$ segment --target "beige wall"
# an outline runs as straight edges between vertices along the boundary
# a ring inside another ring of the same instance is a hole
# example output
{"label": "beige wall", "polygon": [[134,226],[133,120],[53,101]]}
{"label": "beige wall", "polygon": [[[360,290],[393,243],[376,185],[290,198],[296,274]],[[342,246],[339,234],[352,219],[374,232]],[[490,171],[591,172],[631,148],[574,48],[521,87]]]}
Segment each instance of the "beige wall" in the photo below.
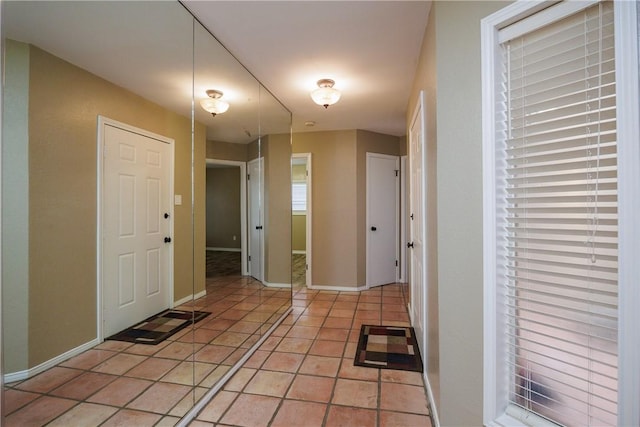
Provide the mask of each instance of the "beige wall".
{"label": "beige wall", "polygon": [[241,249],[241,218],[240,167],[230,166],[228,167],[208,167],[206,171],[206,247]]}
{"label": "beige wall", "polygon": [[301,214],[297,214],[292,216],[292,251],[306,251],[306,215]]}
{"label": "beige wall", "polygon": [[206,145],[206,158],[220,160],[241,161],[245,162],[249,160],[249,144],[242,144],[223,142],[219,141],[207,140]]}
{"label": "beige wall", "polygon": [[262,138],[260,150],[265,160],[265,193],[264,197],[265,205],[265,271],[265,281],[271,284],[291,284],[291,182],[291,138],[289,134],[271,135]]}
{"label": "beige wall", "polygon": [[312,285],[317,286],[346,287],[361,287],[366,285],[366,152],[373,152],[394,155],[400,153],[400,138],[361,130],[340,131],[298,133],[293,135],[293,153],[312,153]]}
{"label": "beige wall", "polygon": [[6,40],[5,53],[3,108],[4,121],[2,151],[2,244],[2,299],[6,302],[2,308],[3,323],[12,326],[2,333],[4,366],[6,372],[16,372],[28,368],[28,309],[29,287],[24,285],[29,283],[29,249],[28,245],[29,233],[29,191],[28,143],[29,52],[29,46],[25,44]]}
{"label": "beige wall", "polygon": [[408,108],[413,111],[420,88],[427,90],[427,151],[430,156],[428,178],[428,210],[431,215],[436,205],[437,223],[428,224],[428,231],[437,233],[436,241],[429,240],[429,262],[435,269],[430,271],[428,295],[438,300],[437,308],[430,301],[429,308],[438,311],[438,331],[429,326],[430,345],[435,345],[439,354],[437,366],[428,364],[428,376],[438,382],[437,409],[442,426],[482,426],[483,388],[482,187],[481,77],[480,50],[480,19],[507,5],[503,2],[470,1],[460,2],[435,1],[432,6],[429,23],[422,48],[420,64]]}
{"label": "beige wall", "polygon": [[[176,300],[192,294],[204,289],[205,266],[204,253],[204,236],[196,235],[195,243],[192,237],[191,212],[191,120],[168,111],[127,91],[32,46],[30,59],[29,184],[29,366],[32,367],[89,341],[96,337],[96,166],[96,132],[97,116],[101,115],[175,139],[175,193],[182,195],[183,203],[174,210],[174,296]],[[204,127],[196,125],[195,222],[204,226],[204,157],[205,153]],[[194,247],[203,256],[192,257]]]}

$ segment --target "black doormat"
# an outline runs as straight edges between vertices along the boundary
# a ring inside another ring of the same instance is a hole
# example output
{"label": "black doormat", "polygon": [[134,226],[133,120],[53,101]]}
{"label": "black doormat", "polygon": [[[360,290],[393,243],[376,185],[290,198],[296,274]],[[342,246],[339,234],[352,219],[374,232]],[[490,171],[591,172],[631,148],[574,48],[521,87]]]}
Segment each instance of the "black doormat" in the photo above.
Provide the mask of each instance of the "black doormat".
{"label": "black doormat", "polygon": [[161,342],[189,325],[194,324],[211,314],[210,312],[174,310],[169,309],[155,315],[132,327],[126,329],[105,339],[153,345],[157,344]]}
{"label": "black doormat", "polygon": [[366,367],[423,372],[422,362],[413,327],[380,326],[376,325],[362,325],[357,349],[354,361],[354,365]]}

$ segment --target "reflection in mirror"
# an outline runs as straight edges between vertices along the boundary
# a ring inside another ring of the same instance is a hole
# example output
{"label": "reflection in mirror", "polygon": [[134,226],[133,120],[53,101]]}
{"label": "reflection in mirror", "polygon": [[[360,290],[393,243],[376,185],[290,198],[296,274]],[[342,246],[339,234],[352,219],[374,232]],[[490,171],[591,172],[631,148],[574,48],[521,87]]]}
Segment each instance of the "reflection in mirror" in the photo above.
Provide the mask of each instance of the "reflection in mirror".
{"label": "reflection in mirror", "polygon": [[[205,157],[209,157],[210,141],[233,142],[232,152],[245,151],[247,156],[239,162],[246,168],[252,158],[266,162],[260,142],[268,137],[261,130],[260,114],[267,116],[259,84],[195,22],[178,2],[4,2],[3,21],[5,57],[2,142],[3,335],[4,415],[16,420],[35,415],[48,396],[65,398],[67,406],[33,422],[42,425],[58,417],[61,424],[84,401],[110,406],[104,417],[126,422],[117,407],[131,406],[158,417],[182,417],[215,385],[266,331],[259,321],[270,320],[290,307],[290,296],[276,303],[261,287],[254,296],[245,286],[232,305],[211,307],[212,314],[155,345],[103,339],[121,327],[108,321],[122,318],[121,314],[110,314],[107,305],[124,306],[140,298],[135,295],[133,271],[148,272],[159,289],[167,290],[163,308],[206,311],[217,299],[209,297],[205,263],[206,215]],[[134,181],[144,182],[146,190],[164,187],[164,179],[123,171],[122,163],[132,163],[137,158],[153,165],[169,165],[169,189],[154,198],[145,193],[137,203]],[[110,236],[134,234],[132,230],[151,230],[161,242],[141,255],[115,251]],[[209,89],[222,90],[230,110],[213,117],[199,108],[199,99]],[[154,149],[134,155],[136,144],[123,136],[169,147],[167,161]],[[273,250],[264,231],[264,279],[268,281]],[[223,320],[234,321],[235,328],[214,324],[217,312],[229,312]],[[234,90],[244,88],[250,82],[244,105],[233,100]],[[249,264],[245,257],[239,283],[249,284]],[[137,310],[137,322],[159,310],[147,307]],[[248,245],[246,218],[236,238]],[[263,213],[268,196],[259,191],[257,208]],[[254,332],[237,320],[256,323]],[[278,104],[278,109],[286,118],[290,114]],[[120,167],[110,162],[111,156],[120,160]],[[133,261],[142,258],[148,263],[140,266]],[[207,78],[204,69],[216,72]]]}

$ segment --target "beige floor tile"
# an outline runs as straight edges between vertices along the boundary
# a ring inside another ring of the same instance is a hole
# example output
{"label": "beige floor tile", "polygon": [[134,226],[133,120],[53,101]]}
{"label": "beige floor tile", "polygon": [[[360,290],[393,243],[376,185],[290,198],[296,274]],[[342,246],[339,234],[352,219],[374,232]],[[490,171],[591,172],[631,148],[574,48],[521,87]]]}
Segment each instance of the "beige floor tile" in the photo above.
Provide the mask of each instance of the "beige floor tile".
{"label": "beige floor tile", "polygon": [[378,402],[378,382],[373,382],[345,379],[339,378],[336,383],[333,399],[332,398],[332,403],[340,405],[367,408],[377,408]]}
{"label": "beige floor tile", "polygon": [[353,362],[353,358],[343,358],[341,364],[340,369],[338,375],[341,378],[361,380],[368,381],[378,381],[379,374],[381,370],[373,368],[363,367],[359,366],[355,366]]}
{"label": "beige floor tile", "polygon": [[331,328],[350,329],[353,321],[352,316],[347,318],[341,318],[329,317],[324,321],[323,327],[327,328]]}
{"label": "beige floor tile", "polygon": [[161,415],[126,409],[124,409],[119,411],[104,423],[101,427],[120,427],[143,426],[152,426],[158,422],[162,417]]}
{"label": "beige floor tile", "polygon": [[118,408],[89,403],[81,403],[74,407],[48,424],[46,426],[53,427],[86,426],[98,426],[116,412],[118,411]]}
{"label": "beige floor tile", "polygon": [[51,395],[77,400],[84,400],[97,391],[118,378],[117,376],[91,372],[85,372],[85,373],[75,378],[63,385],[50,392]]}
{"label": "beige floor tile", "polygon": [[312,346],[309,351],[309,354],[322,356],[337,357],[342,357],[345,346],[344,342],[333,341],[323,340],[315,340]]}
{"label": "beige floor tile", "polygon": [[167,358],[179,360],[184,360],[202,347],[202,344],[196,344],[180,342],[172,342],[160,351],[154,356],[162,358]]}
{"label": "beige floor tile", "polygon": [[313,375],[334,377],[338,374],[341,359],[337,358],[321,356],[308,355],[303,362],[299,370],[299,373]]}
{"label": "beige floor tile", "polygon": [[246,385],[251,379],[255,374],[258,370],[246,368],[240,368],[226,384],[225,383],[224,389],[230,391],[235,391],[239,392],[243,390]]}
{"label": "beige floor tile", "polygon": [[191,391],[191,387],[176,384],[164,383],[155,383],[148,388],[139,396],[126,406],[127,408],[137,410],[152,412],[160,414],[165,414],[183,398],[187,393]]}
{"label": "beige floor tile", "polygon": [[250,368],[260,368],[271,354],[270,352],[262,350],[256,350],[252,356],[245,362],[244,366]]}
{"label": "beige floor tile", "polygon": [[123,407],[132,400],[142,393],[146,389],[153,384],[151,381],[132,378],[121,377],[112,382],[108,385],[89,398],[88,401],[91,402],[114,406]]}
{"label": "beige floor tile", "polygon": [[324,340],[339,341],[346,342],[349,336],[349,329],[343,329],[323,327],[318,331],[317,339]]}
{"label": "beige floor tile", "polygon": [[381,372],[381,380],[384,382],[390,382],[406,384],[414,385],[419,386],[424,386],[423,378],[421,372],[404,371],[387,369],[383,369]]}
{"label": "beige floor tile", "polygon": [[325,427],[369,427],[376,426],[377,418],[377,414],[375,410],[359,408],[335,406],[330,406]]}
{"label": "beige floor tile", "polygon": [[264,395],[278,397],[283,397],[287,391],[294,377],[294,374],[283,372],[268,371],[260,370],[253,377],[247,385],[244,390],[245,393]]}
{"label": "beige floor tile", "polygon": [[384,411],[380,411],[380,427],[414,426],[433,427],[430,418],[426,415],[420,415],[403,413]]}
{"label": "beige floor tile", "polygon": [[277,352],[273,352],[263,364],[262,369],[286,372],[297,372],[305,357],[304,354]]}
{"label": "beige floor tile", "polygon": [[215,369],[217,365],[207,363],[184,361],[186,362],[182,362],[161,378],[160,381],[186,385],[190,385],[199,384]]}
{"label": "beige floor tile", "polygon": [[297,375],[294,380],[286,396],[289,400],[290,399],[319,402],[324,403],[328,403],[331,399],[335,382],[335,378],[301,375]]}
{"label": "beige floor tile", "polygon": [[5,388],[4,393],[4,405],[3,410],[5,414],[10,414],[16,410],[24,406],[30,402],[40,397],[40,394],[13,389]]}
{"label": "beige floor tile", "polygon": [[385,410],[418,414],[428,415],[428,405],[425,393],[423,387],[401,384],[383,382],[381,385],[380,408]]}
{"label": "beige floor tile", "polygon": [[48,392],[68,382],[84,372],[80,370],[56,366],[33,377],[19,384],[16,388],[21,390],[42,393]]}
{"label": "beige floor tile", "polygon": [[92,369],[92,371],[116,375],[121,375],[128,371],[148,358],[146,356],[127,354],[121,353],[114,356],[102,363]]}
{"label": "beige floor tile", "polygon": [[326,410],[326,405],[317,403],[296,401],[288,400],[284,400],[273,420],[270,427],[291,427],[300,426],[309,427],[322,426]]}
{"label": "beige floor tile", "polygon": [[313,343],[313,341],[309,339],[297,338],[288,338],[284,337],[280,342],[276,348],[277,351],[282,352],[286,352],[299,353],[303,354],[307,352]]}
{"label": "beige floor tile", "polygon": [[148,358],[127,372],[124,376],[153,380],[157,380],[163,376],[181,362],[172,359],[152,358]]}
{"label": "beige floor tile", "polygon": [[201,362],[218,364],[224,361],[235,349],[235,347],[229,347],[225,346],[213,345],[209,344],[200,349],[195,355],[195,361]]}
{"label": "beige floor tile", "polygon": [[222,415],[229,407],[237,397],[238,393],[222,390],[220,390],[198,415],[196,419],[214,423],[218,421]]}
{"label": "beige floor tile", "polygon": [[280,403],[280,399],[275,397],[254,395],[242,394],[235,401],[221,420],[221,424],[244,427],[260,427],[267,426]]}
{"label": "beige floor tile", "polygon": [[106,350],[91,349],[73,357],[62,363],[59,366],[86,370],[94,367],[118,353],[118,352]]}
{"label": "beige floor tile", "polygon": [[3,426],[8,427],[43,426],[78,403],[72,400],[48,396],[44,396],[33,401],[27,405],[21,410],[9,415],[3,422]]}

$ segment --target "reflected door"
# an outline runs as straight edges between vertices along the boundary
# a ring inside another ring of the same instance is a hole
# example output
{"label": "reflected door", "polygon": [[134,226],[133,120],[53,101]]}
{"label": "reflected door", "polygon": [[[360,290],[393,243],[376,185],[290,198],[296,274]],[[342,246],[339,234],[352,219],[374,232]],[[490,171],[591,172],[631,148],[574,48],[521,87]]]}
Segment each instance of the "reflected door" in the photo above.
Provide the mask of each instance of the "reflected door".
{"label": "reflected door", "polygon": [[398,199],[398,157],[380,154],[367,153],[367,287],[378,286],[395,282],[397,277],[397,244],[398,240],[397,225]]}
{"label": "reflected door", "polygon": [[248,167],[249,197],[249,265],[250,275],[259,281],[263,281],[263,240],[264,232],[262,208],[263,182],[263,177],[262,158],[250,161]]}
{"label": "reflected door", "polygon": [[165,309],[170,306],[170,189],[170,182],[172,163],[172,147],[170,143],[105,124],[104,128],[103,249],[103,336],[107,337]]}
{"label": "reflected door", "polygon": [[409,137],[410,197],[410,234],[411,242],[407,245],[411,247],[410,262],[410,313],[412,322],[423,359],[427,358],[428,352],[426,347],[427,343],[425,338],[426,320],[426,255],[425,247],[426,241],[426,214],[424,202],[425,198],[425,168],[426,162],[424,148],[424,130],[423,93],[421,92],[419,101],[411,123]]}

